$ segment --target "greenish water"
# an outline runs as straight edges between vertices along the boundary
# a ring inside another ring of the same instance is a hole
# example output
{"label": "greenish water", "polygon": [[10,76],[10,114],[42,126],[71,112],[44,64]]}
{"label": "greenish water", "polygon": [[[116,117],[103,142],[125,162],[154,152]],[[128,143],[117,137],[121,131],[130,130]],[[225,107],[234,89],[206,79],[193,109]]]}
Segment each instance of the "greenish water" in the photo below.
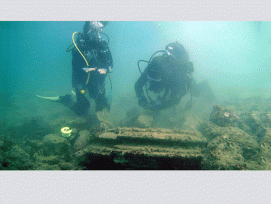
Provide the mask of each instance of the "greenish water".
{"label": "greenish water", "polygon": [[[156,22],[145,22],[113,21],[103,30],[110,38],[109,45],[113,56],[114,66],[111,76],[113,87],[112,109],[108,119],[116,124],[126,116],[126,112],[133,108],[138,107],[133,85],[140,75],[137,66],[137,61],[141,59],[147,60],[155,51],[163,49],[170,42],[177,40],[187,49],[194,64],[195,69],[194,76],[197,82],[207,81],[215,94],[220,101],[238,97],[244,98],[253,96],[270,97],[270,91],[271,57],[270,22]],[[77,31],[81,31],[84,23],[79,21],[39,22],[23,22],[0,22],[1,31],[1,72],[0,78],[1,108],[1,123],[8,125],[20,125],[34,118],[39,118],[40,123],[46,124],[62,117],[73,117],[69,111],[60,105],[53,104],[37,99],[35,95],[55,96],[71,93],[71,53],[66,52],[67,47],[72,43],[72,34]],[[171,115],[182,111],[177,106],[177,111],[174,109],[168,110]],[[110,87],[109,80],[105,86]]]}

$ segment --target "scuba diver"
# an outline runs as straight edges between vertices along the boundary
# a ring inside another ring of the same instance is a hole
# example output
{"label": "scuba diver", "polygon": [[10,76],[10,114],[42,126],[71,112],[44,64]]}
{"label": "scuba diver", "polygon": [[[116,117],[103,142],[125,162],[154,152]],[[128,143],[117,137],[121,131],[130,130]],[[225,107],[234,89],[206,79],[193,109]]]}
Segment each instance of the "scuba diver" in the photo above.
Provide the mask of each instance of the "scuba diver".
{"label": "scuba diver", "polygon": [[[160,110],[168,108],[178,104],[183,96],[190,90],[192,92],[192,84],[195,84],[195,82],[191,75],[194,72],[193,63],[189,61],[189,57],[188,53],[185,49],[179,42],[174,42],[167,45],[164,50],[160,50],[154,53],[151,57],[149,61],[141,60],[138,61],[138,67],[141,74],[140,78],[136,81],[135,86],[135,90],[139,105],[148,110]],[[146,68],[142,74],[140,67],[140,62],[144,62],[148,63]],[[158,53],[162,53],[162,55],[156,56]],[[193,94],[198,95],[194,93]]]}
{"label": "scuba diver", "polygon": [[[65,51],[67,52],[72,51],[72,87],[74,88],[76,97],[76,102],[72,101],[72,97],[69,93],[64,96],[51,97],[51,99],[61,103],[72,110],[80,116],[84,115],[88,111],[90,107],[90,103],[86,96],[86,91],[88,91],[89,97],[95,100],[96,107],[96,111],[102,111],[105,107],[110,112],[110,104],[106,96],[105,85],[105,80],[107,76],[111,71],[113,64],[112,56],[108,46],[109,40],[108,36],[104,33],[103,33],[102,29],[106,26],[108,22],[102,21],[86,21],[83,28],[83,33],[75,32],[73,35],[73,44]],[[107,41],[101,37],[103,35],[107,37]],[[50,97],[41,97],[44,98],[50,99]],[[74,37],[76,33],[76,41]],[[112,83],[111,88],[110,94],[112,90]]]}

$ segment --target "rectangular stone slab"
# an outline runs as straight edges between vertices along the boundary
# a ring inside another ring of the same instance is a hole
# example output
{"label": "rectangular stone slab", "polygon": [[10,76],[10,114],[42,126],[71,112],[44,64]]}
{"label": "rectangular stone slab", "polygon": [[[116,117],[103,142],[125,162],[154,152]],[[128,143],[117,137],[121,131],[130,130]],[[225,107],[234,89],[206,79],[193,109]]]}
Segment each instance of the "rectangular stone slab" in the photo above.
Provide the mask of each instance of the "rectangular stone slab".
{"label": "rectangular stone slab", "polygon": [[112,129],[99,135],[99,138],[104,139],[122,140],[137,139],[138,141],[143,140],[156,140],[173,141],[185,143],[189,143],[200,144],[204,145],[208,143],[207,142],[206,138],[201,135],[200,133],[192,131],[184,130],[175,130],[159,129],[155,129],[127,128],[115,128],[117,129]]}

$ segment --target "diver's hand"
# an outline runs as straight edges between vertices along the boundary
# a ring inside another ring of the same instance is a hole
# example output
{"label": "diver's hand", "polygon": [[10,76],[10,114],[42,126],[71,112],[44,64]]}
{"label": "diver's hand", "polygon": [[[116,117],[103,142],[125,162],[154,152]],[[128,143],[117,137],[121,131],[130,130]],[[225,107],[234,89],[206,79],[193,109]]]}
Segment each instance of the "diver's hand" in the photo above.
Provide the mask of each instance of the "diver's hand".
{"label": "diver's hand", "polygon": [[89,72],[94,71],[98,68],[96,67],[97,68],[92,68],[86,67],[88,68],[82,68],[85,72]]}
{"label": "diver's hand", "polygon": [[147,101],[146,97],[142,96],[139,98],[138,104],[139,106],[146,107],[148,106],[148,99]]}
{"label": "diver's hand", "polygon": [[98,72],[101,74],[106,74],[107,72],[107,70],[105,69],[98,69]]}
{"label": "diver's hand", "polygon": [[146,109],[149,110],[153,110],[151,111],[156,110],[160,110],[163,104],[159,102],[157,103],[155,103],[147,106]]}

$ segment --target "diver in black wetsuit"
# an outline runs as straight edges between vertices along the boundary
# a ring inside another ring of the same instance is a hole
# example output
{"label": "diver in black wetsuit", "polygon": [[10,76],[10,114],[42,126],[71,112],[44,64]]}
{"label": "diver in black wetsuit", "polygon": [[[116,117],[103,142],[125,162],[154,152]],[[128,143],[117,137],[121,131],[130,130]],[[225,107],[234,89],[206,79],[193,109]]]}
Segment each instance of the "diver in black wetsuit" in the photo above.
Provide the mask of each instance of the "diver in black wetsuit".
{"label": "diver in black wetsuit", "polygon": [[77,33],[76,40],[74,40],[74,46],[72,49],[72,85],[75,90],[77,102],[72,101],[72,97],[68,94],[64,96],[59,96],[59,101],[63,104],[68,107],[79,115],[83,115],[89,110],[90,106],[89,100],[85,96],[87,90],[90,97],[95,100],[96,107],[96,111],[100,111],[106,108],[110,111],[110,105],[106,97],[105,84],[105,80],[108,74],[111,70],[113,66],[113,62],[111,53],[109,49],[108,44],[101,36],[103,34],[102,29],[108,22],[92,21],[93,22],[88,21],[84,23],[83,33]]}
{"label": "diver in black wetsuit", "polygon": [[[136,95],[138,99],[138,104],[144,108],[150,110],[160,110],[168,108],[178,104],[183,96],[191,89],[191,87],[195,82],[191,75],[193,71],[193,63],[189,61],[189,57],[188,53],[181,44],[175,42],[167,45],[165,49],[155,52],[149,61],[140,60],[138,63],[139,67],[139,62],[143,61],[148,63],[147,67],[136,82],[135,85],[135,89]],[[163,54],[159,56],[154,56],[159,52]],[[154,94],[156,98],[153,97]]]}

